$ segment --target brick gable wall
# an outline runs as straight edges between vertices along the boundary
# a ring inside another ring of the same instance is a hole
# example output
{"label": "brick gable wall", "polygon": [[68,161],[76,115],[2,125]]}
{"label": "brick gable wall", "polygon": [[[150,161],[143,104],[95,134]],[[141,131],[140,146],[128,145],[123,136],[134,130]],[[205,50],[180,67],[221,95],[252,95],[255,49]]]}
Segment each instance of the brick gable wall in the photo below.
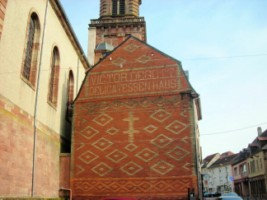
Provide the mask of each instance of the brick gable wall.
{"label": "brick gable wall", "polygon": [[195,173],[194,126],[191,97],[183,92],[191,89],[177,61],[166,56],[136,39],[130,38],[92,70],[88,74],[74,107],[74,125],[72,153],[72,170],[71,185],[74,199],[101,199],[105,197],[134,197],[141,200],[152,199],[187,199],[187,190],[193,188],[197,193],[197,178]]}

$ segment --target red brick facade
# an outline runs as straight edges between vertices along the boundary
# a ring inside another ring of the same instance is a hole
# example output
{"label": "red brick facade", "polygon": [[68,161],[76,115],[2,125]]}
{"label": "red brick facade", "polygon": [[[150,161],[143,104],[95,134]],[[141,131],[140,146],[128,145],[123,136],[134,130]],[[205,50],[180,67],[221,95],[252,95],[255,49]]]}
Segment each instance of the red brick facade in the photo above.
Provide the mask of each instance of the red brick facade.
{"label": "red brick facade", "polygon": [[75,103],[74,112],[74,121],[72,155],[72,168],[71,185],[74,199],[96,200],[105,197],[134,197],[141,200],[152,199],[187,199],[188,189],[192,189],[196,192],[198,191],[195,161],[194,121],[192,103],[192,99],[189,93],[192,89],[185,76],[179,62],[167,56],[137,39],[131,37],[124,42],[112,53],[96,66],[88,73]]}
{"label": "red brick facade", "polygon": [[[1,137],[0,146],[0,177],[1,183],[0,192],[0,196],[7,197],[27,197],[31,196],[32,183],[31,181],[32,175],[33,153],[33,117],[0,95],[0,139]],[[37,131],[36,154],[35,180],[34,195],[41,197],[58,197],[59,177],[59,135],[55,133],[42,124],[38,123]]]}
{"label": "red brick facade", "polygon": [[7,4],[8,0],[0,0],[0,40],[1,38],[3,27],[4,21],[6,9]]}

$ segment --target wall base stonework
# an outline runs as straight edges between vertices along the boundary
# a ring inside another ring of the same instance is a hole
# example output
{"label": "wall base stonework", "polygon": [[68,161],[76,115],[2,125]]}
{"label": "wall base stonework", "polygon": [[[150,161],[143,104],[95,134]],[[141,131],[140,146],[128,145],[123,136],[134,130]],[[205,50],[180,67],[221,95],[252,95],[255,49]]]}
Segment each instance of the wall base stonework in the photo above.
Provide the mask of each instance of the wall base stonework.
{"label": "wall base stonework", "polygon": [[[31,196],[32,186],[33,150],[34,131],[33,124],[33,117],[23,110],[2,96],[0,94],[0,135],[1,139],[0,144],[0,192],[0,196],[5,197],[27,197]],[[49,197],[53,198],[58,197],[59,183],[59,153],[60,145],[59,134],[54,132],[46,126],[38,122],[37,127],[36,154],[34,184],[34,196],[43,197]]]}

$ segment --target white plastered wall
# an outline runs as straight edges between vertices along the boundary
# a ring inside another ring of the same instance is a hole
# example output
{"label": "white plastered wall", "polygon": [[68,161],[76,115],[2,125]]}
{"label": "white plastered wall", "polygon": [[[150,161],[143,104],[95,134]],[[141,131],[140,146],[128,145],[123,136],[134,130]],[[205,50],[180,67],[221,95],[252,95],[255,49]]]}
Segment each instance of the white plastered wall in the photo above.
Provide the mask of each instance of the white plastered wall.
{"label": "white plastered wall", "polygon": [[[44,38],[42,57],[40,61],[40,52],[39,50],[38,68],[41,61],[40,81],[38,103],[37,120],[50,128],[56,132],[60,133],[64,119],[65,109],[67,98],[67,84],[69,71],[72,70],[74,75],[74,94],[76,95],[85,75],[85,70],[75,50],[54,11],[50,4],[48,4],[48,8]],[[40,46],[43,34],[46,0],[12,0],[8,2],[2,36],[0,43],[0,94],[24,110],[31,115],[34,115],[34,110],[36,90],[27,85],[21,78],[21,69],[23,60],[23,56],[26,37],[27,22],[31,11],[36,12],[39,18],[41,26]],[[54,108],[47,103],[47,98],[50,74],[50,70],[51,54],[52,50],[55,45],[58,47],[60,55],[60,72],[58,96],[58,103],[56,108]]]}

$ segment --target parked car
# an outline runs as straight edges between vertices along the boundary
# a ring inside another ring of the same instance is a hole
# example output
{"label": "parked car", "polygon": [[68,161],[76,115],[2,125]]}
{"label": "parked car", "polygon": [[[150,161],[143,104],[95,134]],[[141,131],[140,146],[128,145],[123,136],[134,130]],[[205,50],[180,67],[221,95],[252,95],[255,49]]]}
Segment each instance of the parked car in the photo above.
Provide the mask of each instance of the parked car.
{"label": "parked car", "polygon": [[211,192],[204,192],[203,196],[206,197],[217,197],[221,196],[221,194],[217,192],[209,193]]}
{"label": "parked car", "polygon": [[228,192],[230,193],[225,193],[221,195],[223,196],[239,196],[237,193],[233,192]]}
{"label": "parked car", "polygon": [[218,199],[221,200],[244,200],[234,192],[229,192],[231,193],[226,193],[221,195]]}

